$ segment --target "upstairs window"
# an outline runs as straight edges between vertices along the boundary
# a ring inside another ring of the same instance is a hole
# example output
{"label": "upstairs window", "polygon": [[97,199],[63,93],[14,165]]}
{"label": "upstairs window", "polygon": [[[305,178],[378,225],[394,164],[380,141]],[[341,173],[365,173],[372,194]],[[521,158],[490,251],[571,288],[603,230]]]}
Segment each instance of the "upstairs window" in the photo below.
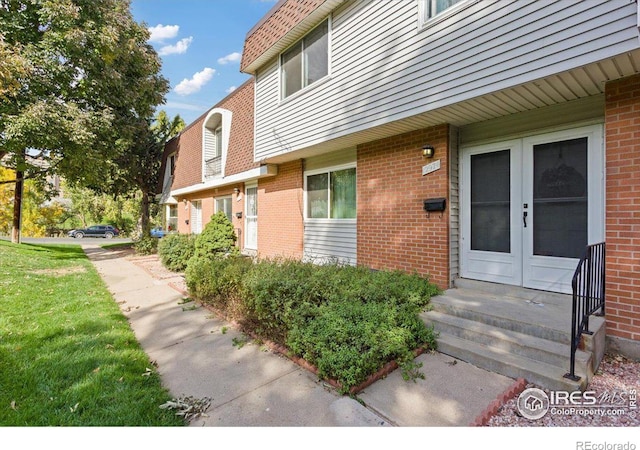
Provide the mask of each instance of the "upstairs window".
{"label": "upstairs window", "polygon": [[204,143],[205,149],[204,157],[205,169],[205,177],[216,177],[222,175],[222,128],[218,128],[214,130],[205,129]]}
{"label": "upstairs window", "polygon": [[282,96],[285,98],[314,83],[319,80],[328,75],[329,69],[328,43],[329,23],[328,19],[324,21],[289,49],[281,55],[281,68]]}
{"label": "upstairs window", "polygon": [[423,23],[437,16],[453,7],[457,4],[462,2],[466,0],[419,0],[421,7],[421,18]]}

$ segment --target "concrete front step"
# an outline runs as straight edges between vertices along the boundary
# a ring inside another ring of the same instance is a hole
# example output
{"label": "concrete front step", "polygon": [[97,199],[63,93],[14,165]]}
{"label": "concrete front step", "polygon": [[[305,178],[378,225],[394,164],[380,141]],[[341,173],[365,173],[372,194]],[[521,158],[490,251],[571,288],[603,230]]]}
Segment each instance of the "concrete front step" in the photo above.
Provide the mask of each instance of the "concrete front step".
{"label": "concrete front step", "polygon": [[[545,339],[529,334],[522,333],[508,329],[488,325],[484,323],[436,311],[432,311],[422,316],[425,323],[433,325],[435,330],[441,334],[446,334],[478,343],[490,347],[502,350],[531,359],[545,362],[569,370],[568,362],[570,354],[570,345]],[[590,356],[587,352],[578,350],[576,357],[576,364],[580,367],[586,368],[591,363]]]}
{"label": "concrete front step", "polygon": [[597,369],[603,348],[604,322],[601,318],[594,318],[591,328],[597,335],[583,337],[583,349],[576,352],[576,374],[582,378],[577,383],[563,377],[569,371],[570,351],[571,296],[496,284],[464,280],[457,280],[455,287],[432,299],[432,310],[422,314],[423,321],[439,332],[438,345],[441,352],[471,363],[482,368],[515,378],[521,377],[546,388],[557,390],[584,390]]}
{"label": "concrete front step", "polygon": [[584,390],[587,385],[587,378],[584,373],[576,372],[581,377],[578,382],[563,377],[567,370],[560,367],[514,354],[504,350],[487,346],[471,341],[446,334],[441,334],[438,339],[438,351],[462,360],[481,368],[513,378],[523,378],[530,382],[552,390],[564,390],[569,391]]}

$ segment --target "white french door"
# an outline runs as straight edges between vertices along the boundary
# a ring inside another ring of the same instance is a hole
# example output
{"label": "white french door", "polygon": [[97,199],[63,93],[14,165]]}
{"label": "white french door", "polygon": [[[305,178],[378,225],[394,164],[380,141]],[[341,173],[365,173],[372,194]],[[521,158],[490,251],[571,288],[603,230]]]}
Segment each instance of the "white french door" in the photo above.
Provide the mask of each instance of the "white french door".
{"label": "white french door", "polygon": [[462,154],[462,209],[461,276],[476,279],[564,293],[571,292],[571,277],[586,245],[601,241],[604,235],[604,191],[602,132],[601,126],[590,126],[463,149]]}

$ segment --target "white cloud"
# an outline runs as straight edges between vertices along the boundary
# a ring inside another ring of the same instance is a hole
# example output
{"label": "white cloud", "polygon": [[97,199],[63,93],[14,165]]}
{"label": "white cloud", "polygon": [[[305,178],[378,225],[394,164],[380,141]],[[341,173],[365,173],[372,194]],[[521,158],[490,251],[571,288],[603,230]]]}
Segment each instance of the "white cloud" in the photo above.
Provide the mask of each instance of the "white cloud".
{"label": "white cloud", "polygon": [[217,60],[219,64],[224,65],[229,63],[233,63],[238,62],[241,60],[241,53],[235,52],[232,53],[220,58]]}
{"label": "white cloud", "polygon": [[155,26],[148,28],[150,35],[149,41],[154,42],[161,42],[167,39],[175,38],[178,34],[179,30],[179,25],[165,25],[159,24]]}
{"label": "white cloud", "polygon": [[184,79],[173,89],[177,94],[183,96],[189,95],[197,92],[205,85],[211,80],[216,71],[211,68],[204,68],[202,71],[195,73],[191,79]]}
{"label": "white cloud", "polygon": [[231,86],[225,91],[228,95],[229,94],[233,92],[237,89],[237,86]]}
{"label": "white cloud", "polygon": [[167,45],[162,47],[158,52],[159,56],[164,56],[174,54],[182,54],[186,52],[189,46],[193,40],[193,36],[179,40],[175,45]]}

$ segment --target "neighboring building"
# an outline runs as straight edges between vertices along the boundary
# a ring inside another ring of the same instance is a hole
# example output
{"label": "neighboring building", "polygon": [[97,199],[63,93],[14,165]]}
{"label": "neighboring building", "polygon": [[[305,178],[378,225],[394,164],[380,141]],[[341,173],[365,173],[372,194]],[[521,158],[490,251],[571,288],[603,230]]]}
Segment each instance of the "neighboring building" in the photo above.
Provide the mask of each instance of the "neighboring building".
{"label": "neighboring building", "polygon": [[257,181],[264,177],[273,177],[277,172],[277,167],[269,164],[262,165],[253,161],[254,82],[249,80],[195,121],[186,127],[181,133],[166,144],[163,158],[162,171],[164,175],[160,200],[163,209],[165,229],[182,233],[200,233],[212,215],[223,210],[235,227],[240,248],[247,253],[256,253],[258,226],[256,215],[257,203]]}
{"label": "neighboring building", "polygon": [[[341,260],[375,269],[399,269],[427,274],[442,288],[450,288],[459,277],[558,292],[570,292],[570,279],[586,244],[607,241],[607,334],[623,346],[640,342],[640,186],[640,77],[639,4],[626,0],[576,2],[461,0],[456,1],[416,0],[401,1],[281,0],[247,35],[240,70],[255,77],[255,130],[251,127],[253,159],[238,172],[247,174],[237,184],[224,182],[231,173],[212,183],[198,172],[183,180],[177,174],[181,164],[200,170],[202,143],[195,138],[192,156],[178,156],[172,194],[177,204],[178,230],[197,231],[194,201],[201,201],[204,216],[214,209],[204,202],[230,193],[237,186],[247,192],[248,175],[278,165],[277,175],[259,179],[253,188],[257,195],[257,231],[244,230],[258,254]],[[208,121],[222,119],[222,154],[232,154],[223,112],[196,121],[196,133],[215,129]],[[172,145],[185,149],[188,129]],[[434,149],[433,158],[422,157],[424,147]],[[436,211],[425,212],[425,201],[430,200]],[[203,183],[196,193],[192,184]],[[190,229],[182,223],[191,218]]]}

